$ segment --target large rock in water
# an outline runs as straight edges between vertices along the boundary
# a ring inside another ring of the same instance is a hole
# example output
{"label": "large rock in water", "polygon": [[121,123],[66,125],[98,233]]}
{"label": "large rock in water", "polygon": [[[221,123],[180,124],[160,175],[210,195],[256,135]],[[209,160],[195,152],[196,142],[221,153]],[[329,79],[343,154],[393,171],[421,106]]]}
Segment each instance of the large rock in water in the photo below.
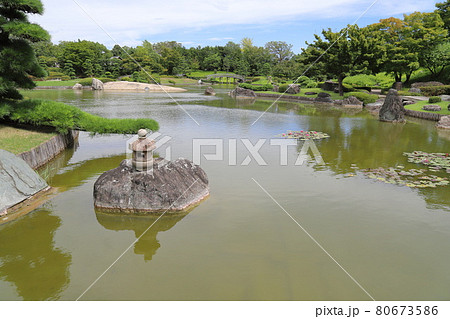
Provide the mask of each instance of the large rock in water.
{"label": "large rock in water", "polygon": [[104,89],[104,85],[103,82],[95,78],[93,78],[92,81],[92,89],[95,90],[102,90]]}
{"label": "large rock in water", "polygon": [[383,105],[379,112],[379,120],[389,122],[403,122],[405,121],[404,117],[405,111],[402,100],[398,95],[397,91],[394,89],[390,89],[387,95]]}
{"label": "large rock in water", "polygon": [[206,173],[197,165],[186,159],[180,158],[173,162],[158,158],[154,160],[153,170],[149,172],[139,172],[133,169],[129,160],[125,160],[116,168],[103,173],[94,184],[94,204],[96,208],[106,212],[117,213],[138,214],[185,211],[198,203],[209,195],[208,180]]}
{"label": "large rock in water", "polygon": [[25,200],[39,192],[48,188],[46,183],[24,160],[5,150],[0,150],[0,213],[5,213],[7,209]]}
{"label": "large rock in water", "polygon": [[229,93],[231,97],[235,98],[238,97],[245,97],[256,98],[256,95],[254,91],[252,90],[246,89],[239,87],[237,87]]}

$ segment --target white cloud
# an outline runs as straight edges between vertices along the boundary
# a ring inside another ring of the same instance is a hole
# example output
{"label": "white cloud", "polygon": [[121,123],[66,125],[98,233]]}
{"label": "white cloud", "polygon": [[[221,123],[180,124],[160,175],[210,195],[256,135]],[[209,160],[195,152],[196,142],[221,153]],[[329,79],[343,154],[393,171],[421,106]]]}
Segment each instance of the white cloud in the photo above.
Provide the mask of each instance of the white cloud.
{"label": "white cloud", "polygon": [[232,40],[235,38],[229,37],[214,37],[206,39],[209,41],[219,41],[228,40]]}
{"label": "white cloud", "polygon": [[[77,5],[78,2],[93,19],[100,25],[116,40],[121,44],[136,45],[144,38],[175,31],[179,34],[185,32],[201,31],[207,28],[225,25],[259,25],[279,23],[293,20],[300,21],[310,21],[337,18],[348,18],[350,23],[371,4],[374,0],[317,0],[313,1],[293,0],[285,0],[281,2],[270,0],[194,0],[186,1],[180,0],[162,1],[112,0],[98,0],[94,1],[80,0],[43,0],[46,11],[42,17],[36,16],[32,20],[38,22],[51,33],[53,42],[64,40],[88,39],[111,45],[115,43]],[[399,0],[395,2],[391,0],[380,0],[367,15],[380,15],[381,18],[406,12],[419,11],[429,11],[434,5],[435,1],[423,0],[419,1],[411,0]],[[215,41],[224,40],[233,38],[214,38],[208,40]]]}

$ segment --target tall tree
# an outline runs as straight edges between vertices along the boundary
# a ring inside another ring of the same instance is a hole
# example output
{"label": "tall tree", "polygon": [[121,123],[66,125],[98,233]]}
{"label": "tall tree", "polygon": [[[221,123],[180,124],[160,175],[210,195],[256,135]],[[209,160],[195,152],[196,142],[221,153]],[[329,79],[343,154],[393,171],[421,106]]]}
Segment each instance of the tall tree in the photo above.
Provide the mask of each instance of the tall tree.
{"label": "tall tree", "polygon": [[401,82],[403,75],[409,76],[420,67],[418,52],[411,50],[411,39],[406,31],[407,26],[406,22],[400,19],[391,17],[392,18],[382,19],[378,22],[367,27],[374,34],[378,34],[384,43],[379,49],[384,52],[380,61],[382,70],[386,72],[394,75],[396,82]]}
{"label": "tall tree", "polygon": [[370,51],[369,42],[365,39],[364,34],[357,25],[350,25],[339,32],[334,32],[330,29],[322,31],[322,36],[315,35],[316,40],[303,50],[303,62],[311,63],[320,60],[323,72],[329,76],[337,78],[339,83],[339,92],[342,97],[343,93],[343,79],[347,76],[359,73],[368,73],[368,63],[366,59],[366,53]]}
{"label": "tall tree", "polygon": [[450,65],[450,42],[444,42],[446,43],[441,43],[431,50],[424,54],[423,61],[424,59],[424,66],[429,69],[433,76],[440,76],[446,67]]}
{"label": "tall tree", "polygon": [[[444,27],[444,23],[438,13],[433,12],[427,13],[415,12],[409,15],[404,15],[404,20],[406,24],[406,28],[404,34],[405,38],[408,39],[407,45],[410,52],[415,52],[417,53],[420,65],[424,65],[425,61],[424,60],[425,55],[434,49],[439,44],[445,42],[448,32]],[[408,76],[407,81],[410,80]]]}
{"label": "tall tree", "polygon": [[0,0],[0,98],[5,98],[20,99],[22,97],[16,88],[32,89],[35,85],[29,76],[45,76],[45,72],[38,62],[30,43],[51,39],[49,35],[41,26],[29,22],[27,14],[43,14],[43,6],[40,0],[19,0],[15,1],[7,0]]}
{"label": "tall tree", "polygon": [[103,74],[113,54],[102,44],[85,40],[80,40],[73,42],[61,42],[59,46],[61,47],[59,59],[62,69],[67,69],[65,64],[69,62],[76,75],[81,77],[100,76]]}
{"label": "tall tree", "polygon": [[450,0],[447,0],[447,1],[439,3],[436,4],[437,9],[436,11],[440,16],[444,23],[444,26],[448,31],[450,34]]}
{"label": "tall tree", "polygon": [[273,55],[276,62],[277,63],[279,63],[283,61],[289,60],[293,57],[294,53],[292,51],[292,44],[287,44],[286,42],[282,41],[271,41],[265,44],[265,48],[269,51],[269,53]]}

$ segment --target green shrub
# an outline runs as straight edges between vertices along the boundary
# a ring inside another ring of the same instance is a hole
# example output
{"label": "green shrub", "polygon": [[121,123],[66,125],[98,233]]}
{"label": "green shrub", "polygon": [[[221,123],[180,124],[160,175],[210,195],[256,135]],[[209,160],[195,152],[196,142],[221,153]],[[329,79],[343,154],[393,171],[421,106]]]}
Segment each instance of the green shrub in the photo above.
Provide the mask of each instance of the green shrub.
{"label": "green shrub", "polygon": [[301,86],[299,87],[306,88],[316,88],[317,86],[317,82],[313,81],[313,80],[306,76],[300,76],[297,80],[297,82],[295,82]]}
{"label": "green shrub", "polygon": [[122,76],[121,81],[126,81],[130,82],[133,80],[129,77],[123,77]]}
{"label": "green shrub", "polygon": [[168,82],[174,85],[177,83],[173,80],[168,80]]}
{"label": "green shrub", "polygon": [[371,87],[376,85],[377,81],[376,76],[372,75],[360,74],[359,75],[349,76],[347,77],[342,81],[346,84],[357,87]]}
{"label": "green shrub", "polygon": [[83,78],[85,79],[81,79],[77,82],[84,86],[91,86],[92,84],[92,78]]}
{"label": "green shrub", "polygon": [[273,86],[269,84],[261,85],[253,85],[246,83],[241,83],[239,86],[239,87],[252,90],[255,91],[269,91],[273,89]]}
{"label": "green shrub", "polygon": [[137,71],[132,74],[132,81],[136,82],[145,83],[152,83],[156,84],[160,83],[160,75],[147,72],[146,72],[142,70],[141,71]]}
{"label": "green shrub", "polygon": [[252,84],[254,82],[260,81],[262,79],[258,77],[255,77],[251,79]]}
{"label": "green shrub", "polygon": [[433,96],[429,98],[428,102],[431,103],[437,103],[442,101],[442,99],[438,96]]}
{"label": "green shrub", "polygon": [[436,86],[420,87],[422,94],[429,97],[441,95],[449,95],[450,93],[450,85],[445,85],[443,86]]}
{"label": "green shrub", "polygon": [[316,82],[312,80],[311,80],[307,82],[306,83],[304,87],[309,88],[316,88],[317,86],[317,82]]}
{"label": "green shrub", "polygon": [[410,92],[407,90],[400,90],[402,91],[398,91],[398,95],[403,96],[423,96],[421,95],[423,94],[414,92]]}
{"label": "green shrub", "polygon": [[371,92],[372,88],[373,87],[365,86],[354,86],[355,91],[360,92]]}
{"label": "green shrub", "polygon": [[347,92],[346,93],[350,92],[354,92],[355,90],[356,89],[352,86],[348,84],[343,84],[343,92]]}
{"label": "green shrub", "polygon": [[283,84],[279,86],[279,92],[282,93],[286,92],[287,88],[288,90],[289,85],[287,84]]}
{"label": "green shrub", "polygon": [[101,81],[104,83],[113,82],[117,80],[110,78],[102,77],[97,79]]}
{"label": "green shrub", "polygon": [[48,126],[52,127],[58,132],[65,133],[71,129],[77,129],[102,134],[108,133],[129,134],[134,133],[141,128],[147,128],[153,131],[158,130],[159,126],[155,120],[151,119],[110,119],[104,118],[82,111],[74,106],[68,105],[58,102],[43,100],[36,100],[24,100],[19,102],[5,101],[0,101],[0,119],[7,119],[21,123],[37,126]]}
{"label": "green shrub", "polygon": [[378,96],[376,95],[371,94],[363,92],[352,92],[350,93],[346,93],[344,96],[346,97],[353,96],[364,103],[364,105],[368,105],[367,104],[376,102],[378,100]]}
{"label": "green shrub", "polygon": [[382,87],[391,87],[394,81],[391,75],[383,73],[378,73],[380,74],[374,75],[360,74],[346,77],[343,82],[348,85],[355,87]]}

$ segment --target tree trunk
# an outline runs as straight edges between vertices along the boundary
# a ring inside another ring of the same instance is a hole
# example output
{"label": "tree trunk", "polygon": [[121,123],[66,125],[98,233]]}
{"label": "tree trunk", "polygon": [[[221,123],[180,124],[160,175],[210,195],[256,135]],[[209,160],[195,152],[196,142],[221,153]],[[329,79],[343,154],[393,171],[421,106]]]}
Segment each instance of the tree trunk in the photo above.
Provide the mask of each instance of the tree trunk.
{"label": "tree trunk", "polygon": [[412,75],[413,71],[412,71],[406,75],[406,82],[404,83],[409,83],[409,81]]}
{"label": "tree trunk", "polygon": [[342,96],[344,95],[343,80],[345,77],[345,76],[341,74],[341,76],[340,74],[338,78],[339,90],[339,95]]}
{"label": "tree trunk", "polygon": [[438,71],[437,77],[441,77],[440,76],[445,68],[447,67],[445,66],[443,66],[439,72]]}

